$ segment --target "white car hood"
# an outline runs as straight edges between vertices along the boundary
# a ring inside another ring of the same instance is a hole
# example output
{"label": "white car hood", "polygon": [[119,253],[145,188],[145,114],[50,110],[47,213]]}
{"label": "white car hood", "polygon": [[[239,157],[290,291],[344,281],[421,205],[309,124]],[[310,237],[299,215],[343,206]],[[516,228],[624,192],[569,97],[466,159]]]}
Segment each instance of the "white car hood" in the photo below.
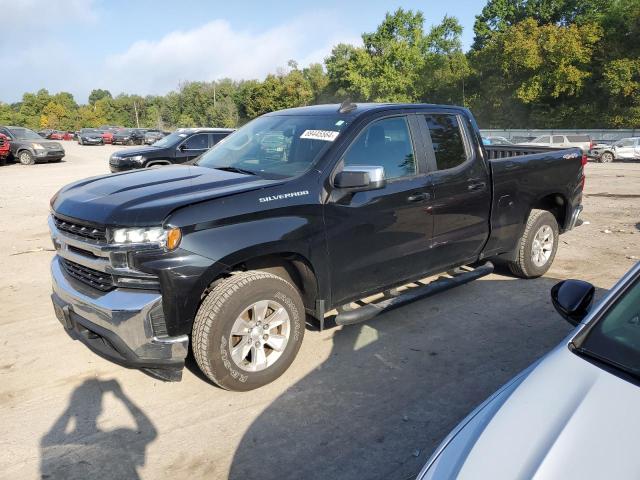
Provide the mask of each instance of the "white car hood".
{"label": "white car hood", "polygon": [[638,441],[640,437],[640,388],[594,365],[572,353],[564,344],[552,351],[532,370],[497,394],[474,415],[467,418],[466,424],[454,436],[425,473],[424,479],[448,478],[471,479],[603,479],[640,479],[640,453]]}

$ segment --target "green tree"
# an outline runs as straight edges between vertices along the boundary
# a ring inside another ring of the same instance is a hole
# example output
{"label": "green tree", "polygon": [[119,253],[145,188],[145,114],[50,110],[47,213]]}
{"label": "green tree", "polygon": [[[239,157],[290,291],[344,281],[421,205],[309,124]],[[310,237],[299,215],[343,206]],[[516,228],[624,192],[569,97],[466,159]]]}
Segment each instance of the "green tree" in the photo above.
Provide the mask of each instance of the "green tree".
{"label": "green tree", "polygon": [[535,21],[538,25],[553,24],[559,26],[565,26],[573,24],[580,24],[597,21],[607,8],[610,0],[489,0],[482,10],[481,14],[476,16],[474,27],[475,36],[473,50],[481,50],[494,33],[504,31],[509,27],[528,19]]}
{"label": "green tree", "polygon": [[113,98],[112,95],[109,90],[101,89],[93,89],[90,94],[88,100],[90,105],[91,104],[92,105],[96,103],[96,101],[107,98],[109,99]]}
{"label": "green tree", "polygon": [[591,76],[591,62],[596,46],[602,34],[601,28],[595,24],[561,26],[550,24],[539,26],[534,19],[527,19],[492,35],[482,50],[471,53],[472,63],[475,68],[475,82],[472,87],[477,91],[471,104],[485,126],[516,127],[540,125],[556,126],[564,121],[571,120],[582,107],[586,84]]}

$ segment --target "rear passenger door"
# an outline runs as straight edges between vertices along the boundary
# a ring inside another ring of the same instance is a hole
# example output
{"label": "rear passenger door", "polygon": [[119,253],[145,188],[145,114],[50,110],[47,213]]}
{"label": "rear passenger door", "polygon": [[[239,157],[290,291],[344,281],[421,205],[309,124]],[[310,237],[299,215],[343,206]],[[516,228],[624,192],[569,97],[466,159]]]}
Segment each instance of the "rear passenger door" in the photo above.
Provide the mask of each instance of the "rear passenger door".
{"label": "rear passenger door", "polygon": [[424,129],[430,175],[434,196],[430,209],[433,220],[433,232],[430,251],[430,262],[434,270],[442,269],[476,260],[489,235],[489,221],[491,198],[491,180],[485,164],[471,136],[472,128],[465,116],[452,112],[436,112],[420,115]]}

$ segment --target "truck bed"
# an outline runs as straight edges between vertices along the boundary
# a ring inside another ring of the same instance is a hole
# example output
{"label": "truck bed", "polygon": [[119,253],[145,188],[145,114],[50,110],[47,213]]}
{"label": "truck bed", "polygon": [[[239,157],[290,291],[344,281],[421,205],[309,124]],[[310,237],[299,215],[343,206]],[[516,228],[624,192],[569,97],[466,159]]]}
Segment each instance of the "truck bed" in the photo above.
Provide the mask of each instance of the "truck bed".
{"label": "truck bed", "polygon": [[514,249],[521,235],[531,208],[557,209],[560,219],[559,223],[560,233],[567,229],[574,207],[580,204],[582,188],[582,151],[576,147],[566,148],[519,146],[485,146],[494,186],[491,213],[491,234],[483,253],[484,258],[500,252],[509,251]]}

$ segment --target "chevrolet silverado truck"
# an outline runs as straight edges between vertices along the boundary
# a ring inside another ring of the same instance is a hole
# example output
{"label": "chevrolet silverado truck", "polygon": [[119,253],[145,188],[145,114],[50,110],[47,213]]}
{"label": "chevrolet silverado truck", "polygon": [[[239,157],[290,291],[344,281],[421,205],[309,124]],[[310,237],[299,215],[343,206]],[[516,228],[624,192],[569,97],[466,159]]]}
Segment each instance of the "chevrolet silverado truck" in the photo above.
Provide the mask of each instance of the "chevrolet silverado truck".
{"label": "chevrolet silverado truck", "polygon": [[163,380],[179,380],[190,349],[204,375],[223,388],[239,391],[255,389],[278,378],[292,364],[304,337],[306,316],[324,325],[325,312],[339,307],[335,322],[344,325],[376,315],[371,309],[346,308],[354,301],[382,291],[393,293],[377,311],[397,306],[403,297],[395,287],[442,272],[452,272],[445,285],[455,285],[457,271],[463,278],[491,271],[489,260],[507,263],[514,274],[526,278],[543,276],[555,258],[561,234],[575,227],[580,213],[586,159],[578,148],[558,150],[546,147],[484,146],[473,116],[465,108],[433,105],[347,103],[297,108],[266,114],[245,125],[192,163],[83,179],[61,189],[51,200],[50,229],[56,252],[51,265],[54,311],[69,334],[99,354],[126,367],[139,368]]}

